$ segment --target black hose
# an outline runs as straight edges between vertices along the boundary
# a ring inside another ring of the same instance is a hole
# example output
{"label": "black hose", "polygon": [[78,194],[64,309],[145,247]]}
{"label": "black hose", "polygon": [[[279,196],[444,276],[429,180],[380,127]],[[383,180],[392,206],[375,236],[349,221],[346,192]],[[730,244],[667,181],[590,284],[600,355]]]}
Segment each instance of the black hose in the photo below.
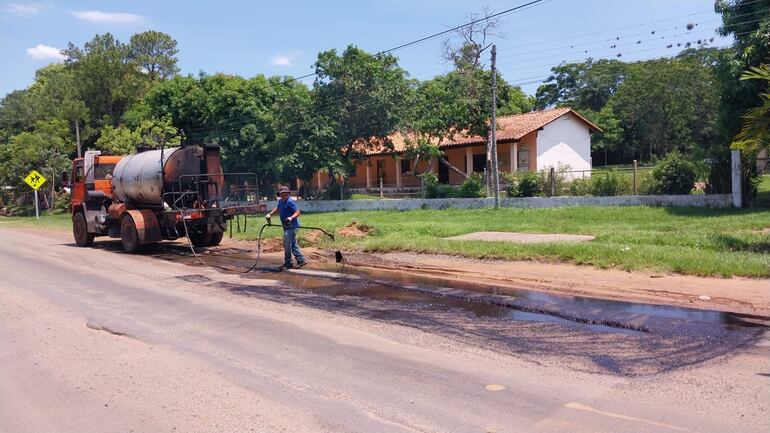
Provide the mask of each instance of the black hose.
{"label": "black hose", "polygon": [[[192,243],[184,215],[183,211],[179,211],[185,230],[188,245],[196,260],[201,264],[205,266],[209,266],[231,272],[242,273],[250,273],[256,269],[260,261],[262,248],[262,238],[263,232],[266,227],[282,227],[284,226],[272,225],[269,221],[260,228],[257,240],[257,257],[251,267],[244,271],[240,271],[235,269],[231,269],[223,266],[205,263],[198,255]],[[304,229],[317,230],[323,233],[334,241],[335,240],[334,235],[319,227],[304,226],[300,226],[296,228]],[[340,251],[335,251],[335,260],[338,264],[342,262],[342,255]],[[247,215],[244,215],[244,219],[246,219]]]}

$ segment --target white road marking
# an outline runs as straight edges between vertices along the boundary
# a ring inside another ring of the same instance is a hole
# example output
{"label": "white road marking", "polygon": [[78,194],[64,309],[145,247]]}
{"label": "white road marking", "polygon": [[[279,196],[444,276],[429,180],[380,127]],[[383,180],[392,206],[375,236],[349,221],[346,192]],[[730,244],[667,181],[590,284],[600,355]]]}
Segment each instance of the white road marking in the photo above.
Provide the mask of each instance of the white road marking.
{"label": "white road marking", "polygon": [[564,406],[571,409],[581,410],[589,412],[595,413],[614,418],[644,423],[667,428],[679,431],[691,431],[688,429],[671,425],[643,419],[615,413],[602,411],[589,406],[574,402],[570,402],[564,405]]}

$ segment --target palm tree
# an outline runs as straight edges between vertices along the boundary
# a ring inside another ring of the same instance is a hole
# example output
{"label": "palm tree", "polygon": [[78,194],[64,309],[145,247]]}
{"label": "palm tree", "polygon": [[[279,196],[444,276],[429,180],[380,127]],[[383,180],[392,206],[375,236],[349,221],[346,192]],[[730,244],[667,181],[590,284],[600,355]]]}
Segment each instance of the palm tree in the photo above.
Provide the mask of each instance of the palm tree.
{"label": "palm tree", "polygon": [[[743,193],[751,202],[756,196],[761,177],[757,173],[757,167],[754,161],[764,149],[766,153],[770,147],[770,90],[766,90],[759,95],[760,105],[754,108],[747,110],[743,117],[743,125],[732,144],[731,148],[741,150],[743,163],[742,175],[743,179]],[[770,65],[762,65],[758,67],[752,67],[741,76],[740,80],[764,80],[767,84],[766,89],[770,88]]]}
{"label": "palm tree", "polygon": [[[743,123],[742,128],[736,136],[734,142],[734,147],[740,147],[744,152],[755,154],[761,150],[770,147],[770,89],[765,92],[760,94],[760,105],[754,108],[747,110],[743,117]],[[770,88],[770,65],[762,65],[758,67],[753,67],[741,76],[741,81],[757,79],[767,81]]]}

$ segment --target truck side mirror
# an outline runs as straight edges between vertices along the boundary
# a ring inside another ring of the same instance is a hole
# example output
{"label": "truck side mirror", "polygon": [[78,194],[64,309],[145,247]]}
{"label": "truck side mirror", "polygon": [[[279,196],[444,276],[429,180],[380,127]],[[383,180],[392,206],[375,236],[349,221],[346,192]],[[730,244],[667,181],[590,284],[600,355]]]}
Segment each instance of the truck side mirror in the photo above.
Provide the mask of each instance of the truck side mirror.
{"label": "truck side mirror", "polygon": [[66,186],[67,187],[71,186],[70,183],[69,171],[63,171],[61,174],[61,182],[60,182],[62,186]]}

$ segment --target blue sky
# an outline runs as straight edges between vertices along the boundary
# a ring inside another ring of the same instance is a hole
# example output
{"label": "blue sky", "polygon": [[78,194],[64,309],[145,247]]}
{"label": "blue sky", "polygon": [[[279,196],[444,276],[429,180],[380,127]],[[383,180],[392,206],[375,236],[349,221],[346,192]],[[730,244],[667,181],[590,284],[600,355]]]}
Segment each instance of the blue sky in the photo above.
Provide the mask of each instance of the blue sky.
{"label": "blue sky", "polygon": [[[221,72],[249,77],[259,74],[300,76],[311,72],[317,52],[333,48],[341,50],[351,43],[373,53],[467,22],[469,14],[479,12],[484,5],[497,12],[528,2],[524,0],[506,1],[403,0],[357,1],[254,1],[236,0],[204,1],[71,1],[61,2],[0,0],[0,95],[32,84],[36,69],[59,59],[56,52],[71,42],[81,46],[96,34],[109,32],[125,43],[135,33],[151,29],[168,33],[178,41],[178,60],[182,73]],[[713,0],[545,0],[540,4],[504,17],[501,31],[505,37],[497,38],[499,67],[505,79],[532,94],[553,66],[563,61],[578,61],[587,58],[619,58],[626,61],[674,55],[687,42],[706,41],[713,37],[712,46],[724,46],[732,42],[713,34],[720,23],[719,15],[713,13]],[[393,52],[402,66],[415,78],[426,79],[446,71],[448,67],[441,58],[441,38]]]}

